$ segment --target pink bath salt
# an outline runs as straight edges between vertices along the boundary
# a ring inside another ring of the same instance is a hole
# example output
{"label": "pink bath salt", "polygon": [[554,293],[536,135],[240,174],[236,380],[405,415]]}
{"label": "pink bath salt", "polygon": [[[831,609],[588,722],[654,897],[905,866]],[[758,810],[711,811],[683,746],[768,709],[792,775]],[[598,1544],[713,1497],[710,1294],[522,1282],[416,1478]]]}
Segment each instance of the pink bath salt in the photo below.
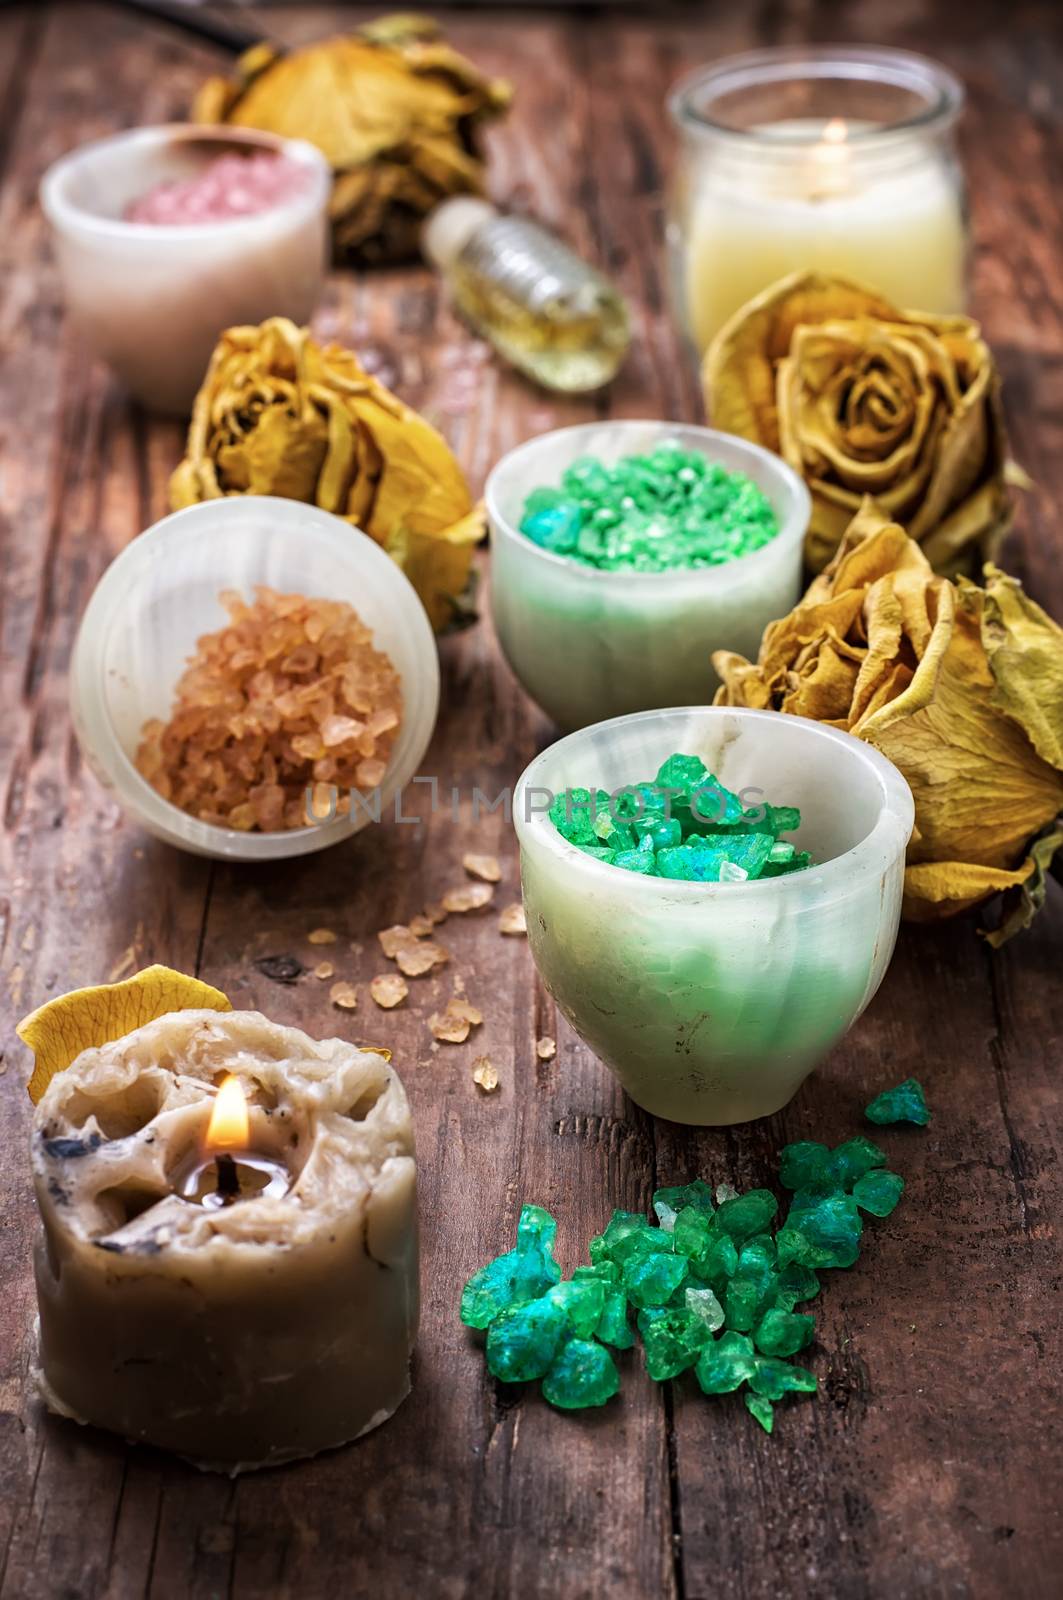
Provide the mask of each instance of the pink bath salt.
{"label": "pink bath salt", "polygon": [[159,183],[132,202],[126,209],[125,220],[156,225],[183,225],[224,221],[255,215],[288,202],[305,193],[312,179],[308,168],[279,153],[263,151],[248,155],[224,154],[214,159],[192,178]]}

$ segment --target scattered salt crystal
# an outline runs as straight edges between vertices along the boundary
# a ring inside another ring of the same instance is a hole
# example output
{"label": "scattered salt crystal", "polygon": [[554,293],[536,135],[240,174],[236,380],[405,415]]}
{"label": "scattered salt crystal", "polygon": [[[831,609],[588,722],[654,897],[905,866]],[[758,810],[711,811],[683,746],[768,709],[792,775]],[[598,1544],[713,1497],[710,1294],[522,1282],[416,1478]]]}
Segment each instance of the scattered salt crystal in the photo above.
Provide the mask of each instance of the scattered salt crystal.
{"label": "scattered salt crystal", "polygon": [[404,978],[397,974],[385,974],[374,977],[370,984],[370,992],[373,999],[383,1009],[391,1009],[400,1004],[408,995],[408,986]]}
{"label": "scattered salt crystal", "polygon": [[482,1023],[483,1018],[479,1010],[465,1000],[456,997],[449,1000],[443,1013],[433,1013],[429,1018],[429,1027],[435,1039],[442,1042],[461,1043],[467,1039],[471,1028]]}
{"label": "scattered salt crystal", "polygon": [[666,1232],[671,1233],[674,1229],[678,1212],[667,1203],[661,1200],[654,1200],[653,1207],[657,1215],[661,1229]]}
{"label": "scattered salt crystal", "polygon": [[405,925],[396,924],[378,932],[377,937],[384,954],[389,958],[394,959],[398,954],[400,950],[410,945],[415,940],[411,929]]}
{"label": "scattered salt crystal", "polygon": [[500,916],[499,923],[500,932],[505,935],[522,935],[527,933],[525,910],[521,903],[514,903],[504,908]]}
{"label": "scattered salt crystal", "polygon": [[464,913],[482,908],[492,901],[494,890],[490,884],[477,883],[450,890],[443,896],[442,903],[445,910],[450,913]]}
{"label": "scattered salt crystal", "polygon": [[498,1074],[488,1056],[481,1056],[476,1058],[473,1065],[473,1081],[486,1093],[490,1093],[497,1089],[499,1081]]}
{"label": "scattered salt crystal", "polygon": [[329,992],[329,998],[333,1005],[346,1010],[355,1010],[357,1005],[357,991],[354,985],[341,981],[333,985]]}
{"label": "scattered salt crystal", "polygon": [[483,880],[489,883],[498,883],[501,878],[501,869],[497,858],[493,856],[469,853],[463,856],[462,864],[466,871],[472,876]]}
{"label": "scattered salt crystal", "polygon": [[407,976],[422,976],[437,966],[445,964],[449,959],[449,954],[443,947],[431,941],[425,940],[414,942],[400,948],[395,957],[399,970]]}

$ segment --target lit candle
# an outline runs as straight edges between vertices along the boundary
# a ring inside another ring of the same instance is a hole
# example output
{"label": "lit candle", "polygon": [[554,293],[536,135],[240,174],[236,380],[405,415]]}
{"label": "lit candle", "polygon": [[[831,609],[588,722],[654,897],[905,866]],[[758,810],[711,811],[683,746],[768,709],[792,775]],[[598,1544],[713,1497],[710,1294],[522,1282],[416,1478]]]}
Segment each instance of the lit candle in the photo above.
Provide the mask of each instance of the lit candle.
{"label": "lit candle", "polygon": [[40,1320],[40,1387],[51,1409],[229,1472],[288,1460],[348,1441],[385,1420],[406,1395],[418,1305],[415,1175],[409,1109],[401,1084],[383,1056],[335,1039],[318,1042],[255,1012],[174,1011],[114,1040],[87,1048],[53,1078],[36,1108],[31,1161],[44,1230],[35,1260]]}
{"label": "lit candle", "polygon": [[[743,57],[701,76],[678,89],[671,104],[684,139],[669,231],[677,307],[699,352],[704,352],[717,330],[746,302],[770,284],[797,270],[817,270],[867,283],[898,305],[939,313],[963,310],[967,241],[962,186],[948,138],[963,94],[955,80],[933,65],[889,51],[861,52],[865,100],[883,112],[883,121],[857,115],[782,116],[731,126],[737,89],[728,86]],[[778,63],[774,52],[763,52],[764,66],[743,69],[743,92],[758,118],[772,108],[764,85],[777,92],[780,107],[790,104],[802,70],[813,74],[803,56]],[[844,51],[817,59],[814,103],[823,103],[854,63]],[[907,85],[890,122],[892,104],[872,98],[896,83],[898,97],[906,73],[923,83],[929,109],[917,115],[914,87]]]}

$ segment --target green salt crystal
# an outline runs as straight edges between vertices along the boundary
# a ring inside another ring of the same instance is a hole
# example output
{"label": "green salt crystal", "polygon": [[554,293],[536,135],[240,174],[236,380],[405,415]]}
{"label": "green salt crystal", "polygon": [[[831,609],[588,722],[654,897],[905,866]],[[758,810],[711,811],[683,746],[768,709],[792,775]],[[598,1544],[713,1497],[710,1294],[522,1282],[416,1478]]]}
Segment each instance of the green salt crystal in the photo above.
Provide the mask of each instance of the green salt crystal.
{"label": "green salt crystal", "polygon": [[626,1292],[621,1288],[614,1288],[606,1292],[602,1314],[594,1331],[598,1340],[617,1349],[627,1349],[633,1347],[635,1339],[628,1317]]}
{"label": "green salt crystal", "polygon": [[824,1196],[808,1191],[797,1191],[785,1227],[775,1236],[780,1267],[792,1261],[814,1269],[850,1267],[858,1257],[863,1224],[853,1198],[840,1193]]}
{"label": "green salt crystal", "polygon": [[654,851],[680,845],[682,841],[682,830],[680,822],[675,817],[667,820],[651,816],[644,819],[637,820],[632,824],[634,833],[639,841],[649,840]]}
{"label": "green salt crystal", "polygon": [[887,1158],[884,1152],[870,1140],[862,1136],[857,1136],[836,1147],[830,1159],[830,1175],[837,1184],[849,1191],[855,1182],[874,1169],[885,1166]]}
{"label": "green salt crystal", "polygon": [[604,812],[608,816],[608,796],[605,791],[599,790],[592,792],[584,788],[572,787],[555,796],[548,812],[549,819],[565,839],[574,844],[600,846],[601,841],[595,830],[595,821]]}
{"label": "green salt crystal", "polygon": [[710,775],[701,758],[676,753],[665,760],[658,769],[654,781],[659,789],[675,791],[678,798],[688,798]]}
{"label": "green salt crystal", "polygon": [[645,1217],[639,1213],[630,1213],[620,1210],[615,1210],[603,1233],[590,1240],[589,1251],[592,1263],[615,1259],[615,1253],[620,1245],[633,1235],[649,1230]]}
{"label": "green salt crystal", "polygon": [[809,851],[798,851],[790,859],[783,861],[774,861],[770,859],[759,875],[761,879],[774,878],[805,870],[812,865],[812,858]]}
{"label": "green salt crystal", "polygon": [[732,1280],[726,1287],[723,1300],[726,1324],[729,1329],[746,1333],[751,1331],[756,1319],[760,1298],[755,1284],[747,1281]]}
{"label": "green salt crystal", "polygon": [[527,1381],[543,1377],[551,1366],[568,1331],[565,1311],[546,1296],[505,1310],[491,1324],[487,1331],[486,1358],[488,1369],[495,1377],[505,1382]]}
{"label": "green salt crystal", "polygon": [[705,1323],[710,1332],[714,1333],[725,1324],[725,1312],[718,1298],[712,1289],[687,1285],[683,1291],[685,1304],[688,1309]]}
{"label": "green salt crystal", "polygon": [[875,1170],[861,1177],[854,1186],[852,1196],[857,1205],[866,1212],[881,1218],[889,1216],[898,1202],[904,1189],[904,1180],[898,1175],[886,1170]]}
{"label": "green salt crystal", "polygon": [[729,1235],[738,1245],[749,1237],[764,1232],[778,1208],[776,1198],[769,1190],[755,1189],[725,1201],[718,1209],[715,1219],[715,1225],[718,1230]]}
{"label": "green salt crystal", "polygon": [[612,855],[612,865],[644,875],[657,875],[655,859],[653,852],[646,852],[640,849],[616,850]]}
{"label": "green salt crystal", "polygon": [[793,1356],[810,1343],[814,1335],[814,1319],[811,1315],[797,1314],[783,1309],[771,1308],[765,1312],[753,1333],[754,1342],[758,1350],[764,1355],[778,1357]]}
{"label": "green salt crystal", "polygon": [[602,1282],[590,1279],[578,1279],[574,1278],[558,1284],[548,1292],[547,1298],[563,1312],[571,1332],[578,1337],[587,1338],[594,1334],[597,1325],[603,1313],[607,1289]]}
{"label": "green salt crystal", "polygon": [[748,1411],[768,1434],[772,1433],[774,1418],[774,1408],[771,1400],[759,1395],[747,1392],[743,1399]]}
{"label": "green salt crystal", "polygon": [[703,1350],[694,1371],[699,1384],[705,1394],[718,1394],[734,1392],[754,1374],[757,1359],[754,1354],[752,1341],[743,1334],[729,1331],[724,1333]]}
{"label": "green salt crystal", "polygon": [[637,1308],[663,1307],[687,1277],[689,1268],[685,1257],[671,1254],[653,1253],[636,1256],[623,1264],[622,1271],[623,1284],[631,1303]]}
{"label": "green salt crystal", "polygon": [[603,1345],[591,1340],[572,1338],[564,1345],[547,1372],[542,1385],[543,1396],[550,1404],[563,1409],[577,1409],[601,1406],[619,1391],[620,1377],[614,1361]]}
{"label": "green salt crystal", "polygon": [[557,1225],[550,1213],[537,1206],[524,1205],[518,1223],[516,1248],[496,1258],[479,1269],[467,1281],[462,1294],[460,1316],[465,1325],[479,1329],[487,1328],[500,1313],[511,1306],[538,1298],[560,1280],[561,1270],[551,1254]]}
{"label": "green salt crystal", "polygon": [[654,1381],[662,1382],[674,1377],[693,1366],[712,1337],[711,1331],[703,1319],[684,1307],[661,1310],[645,1310],[640,1313],[638,1321],[643,1342],[647,1372]]}
{"label": "green salt crystal", "polygon": [[796,1305],[816,1297],[820,1289],[819,1280],[814,1270],[791,1259],[776,1275],[776,1304],[780,1309],[793,1310]]}
{"label": "green salt crystal", "polygon": [[677,1214],[691,1207],[710,1216],[715,1210],[711,1187],[701,1179],[695,1179],[690,1184],[661,1188],[655,1192],[653,1198],[655,1206],[658,1200],[667,1203]]}
{"label": "green salt crystal", "polygon": [[789,1392],[816,1392],[817,1380],[814,1374],[806,1369],[770,1356],[755,1357],[753,1372],[749,1378],[750,1387],[754,1393],[772,1400],[777,1400]]}
{"label": "green salt crystal", "polygon": [[691,794],[687,806],[679,805],[684,819],[695,832],[693,838],[721,830],[740,827],[747,817],[747,812],[739,797],[720,783],[714,775],[709,775],[708,780],[697,787]]}
{"label": "green salt crystal", "polygon": [[583,844],[579,844],[577,848],[583,853],[597,860],[613,864],[615,852],[607,847]]}
{"label": "green salt crystal", "polygon": [[827,1145],[808,1141],[787,1144],[780,1153],[780,1182],[786,1188],[792,1190],[802,1189],[814,1184],[830,1182],[831,1173],[831,1151]]}
{"label": "green salt crystal", "polygon": [[909,1078],[895,1087],[882,1092],[866,1107],[865,1114],[870,1121],[879,1125],[886,1125],[902,1122],[908,1122],[924,1127],[931,1119],[921,1084],[914,1078]]}

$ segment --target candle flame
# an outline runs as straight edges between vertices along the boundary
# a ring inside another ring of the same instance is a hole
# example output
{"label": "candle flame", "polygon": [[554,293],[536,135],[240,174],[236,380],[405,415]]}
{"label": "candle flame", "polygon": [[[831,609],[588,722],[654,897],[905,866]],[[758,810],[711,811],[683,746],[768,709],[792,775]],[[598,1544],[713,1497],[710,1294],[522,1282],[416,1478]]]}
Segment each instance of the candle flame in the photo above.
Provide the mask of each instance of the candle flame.
{"label": "candle flame", "polygon": [[239,1079],[230,1073],[223,1081],[216,1095],[207,1130],[206,1143],[208,1150],[246,1149],[249,1141],[249,1118],[246,1098]]}
{"label": "candle flame", "polygon": [[832,118],[822,130],[822,139],[829,144],[842,144],[848,139],[849,133],[848,125],[843,118]]}

